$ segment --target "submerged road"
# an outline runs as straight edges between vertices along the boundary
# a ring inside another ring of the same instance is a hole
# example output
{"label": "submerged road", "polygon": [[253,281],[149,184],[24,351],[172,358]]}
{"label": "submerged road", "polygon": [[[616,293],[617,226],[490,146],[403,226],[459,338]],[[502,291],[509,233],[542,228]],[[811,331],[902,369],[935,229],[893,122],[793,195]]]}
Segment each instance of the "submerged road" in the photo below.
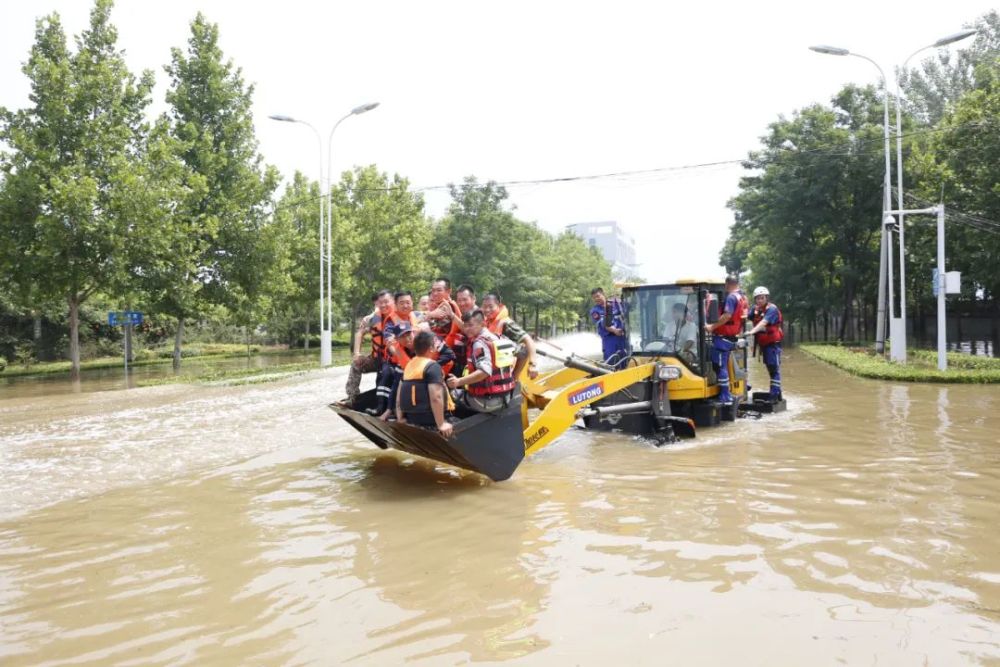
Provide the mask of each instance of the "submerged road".
{"label": "submerged road", "polygon": [[516,662],[530,664],[991,664],[1000,661],[1000,436],[1000,387],[889,384],[853,378],[791,352],[786,368],[789,413],[701,431],[697,439],[661,449],[629,436],[574,431],[522,465],[509,482],[500,483],[373,447],[324,406],[342,395],[344,369],[334,369],[270,384],[230,387],[170,386],[124,391],[0,400],[0,664],[11,665],[283,664]]}

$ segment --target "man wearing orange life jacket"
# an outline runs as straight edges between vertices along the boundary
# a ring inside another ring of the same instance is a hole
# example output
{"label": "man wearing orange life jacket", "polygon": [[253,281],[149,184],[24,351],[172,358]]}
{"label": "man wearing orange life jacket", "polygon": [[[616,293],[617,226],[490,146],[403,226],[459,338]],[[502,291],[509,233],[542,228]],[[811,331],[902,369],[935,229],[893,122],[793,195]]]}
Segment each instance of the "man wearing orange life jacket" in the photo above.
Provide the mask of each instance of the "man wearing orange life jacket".
{"label": "man wearing orange life jacket", "polygon": [[482,310],[477,309],[463,316],[464,334],[471,342],[465,375],[459,379],[451,375],[447,380],[448,389],[463,390],[456,398],[456,402],[473,411],[491,413],[502,411],[509,403],[514,394],[517,382],[513,372],[515,363],[514,346],[510,340],[493,335],[484,325],[485,316]]}
{"label": "man wearing orange life jacket", "polygon": [[391,318],[385,329],[385,336],[388,355],[389,360],[402,370],[408,362],[409,358],[404,351],[398,348],[394,343],[400,322],[408,322],[412,328],[419,325],[420,321],[413,308],[413,293],[407,290],[396,291],[394,298],[394,311],[395,317]]}
{"label": "man wearing orange life jacket", "polygon": [[384,366],[384,375],[380,380],[380,385],[388,385],[388,401],[386,409],[381,413],[380,418],[384,420],[388,420],[397,401],[397,394],[399,385],[409,364],[416,355],[414,348],[414,338],[418,331],[427,331],[433,338],[432,345],[427,356],[438,363],[445,375],[451,370],[455,360],[455,356],[451,349],[438,337],[427,329],[422,328],[427,326],[424,322],[415,327],[408,321],[402,321],[394,326],[395,333],[390,355],[389,363]]}
{"label": "man wearing orange life jacket", "polygon": [[746,333],[747,337],[755,335],[757,344],[761,351],[763,361],[768,370],[770,378],[770,387],[769,396],[772,401],[781,401],[782,395],[780,369],[783,334],[782,326],[783,322],[780,310],[776,304],[769,302],[769,290],[763,286],[759,286],[753,291],[754,305],[749,315],[754,326]]}
{"label": "man wearing orange life jacket", "polygon": [[417,325],[417,320],[413,313],[412,293],[408,291],[395,292],[392,312],[381,317],[384,359],[377,381],[376,394],[379,402],[377,409],[378,413],[387,419],[390,414],[393,403],[393,392],[405,367],[410,360],[410,356],[397,339],[404,326],[409,329]]}
{"label": "man wearing orange life jacket", "polygon": [[486,318],[485,325],[490,332],[498,336],[504,336],[518,345],[517,361],[513,372],[515,377],[520,377],[520,373],[527,363],[529,378],[534,379],[538,376],[536,361],[536,349],[532,337],[512,319],[509,316],[507,308],[502,304],[501,299],[496,293],[488,293],[483,298],[482,310]]}
{"label": "man wearing orange life jacket", "polygon": [[747,313],[747,304],[746,299],[739,290],[739,279],[735,276],[727,276],[725,283],[727,293],[723,307],[723,311],[717,322],[706,324],[706,330],[713,334],[712,363],[716,371],[718,384],[720,388],[719,399],[724,405],[733,403],[728,367],[732,350],[736,348],[739,334],[743,333],[744,323]]}
{"label": "man wearing orange life jacket", "polygon": [[442,337],[449,346],[454,344],[456,336],[461,332],[462,328],[455,320],[455,316],[461,317],[462,313],[457,304],[451,297],[451,284],[449,279],[440,277],[432,283],[430,296],[431,300],[430,310],[427,314],[426,319],[434,333]]}
{"label": "man wearing orange life jacket", "polygon": [[449,409],[453,406],[444,382],[444,373],[438,363],[432,358],[435,338],[431,331],[420,331],[412,342],[415,355],[407,365],[396,397],[395,410],[398,422],[439,429],[442,436],[447,438],[452,435],[453,427],[447,420]]}
{"label": "man wearing orange life jacket", "polygon": [[[353,406],[358,396],[362,375],[366,373],[379,373],[386,358],[384,335],[385,320],[392,314],[394,307],[394,301],[392,293],[387,290],[381,290],[375,297],[376,312],[362,321],[362,326],[355,341],[354,357],[351,364],[345,389],[347,395],[345,401],[349,405]],[[372,347],[370,355],[360,355],[360,348],[362,333],[370,333]]]}
{"label": "man wearing orange life jacket", "polygon": [[[461,328],[463,325],[461,317],[465,314],[477,308],[475,291],[473,287],[467,284],[461,284],[455,292],[455,301],[461,313],[453,315],[453,323]],[[464,334],[461,330],[454,336],[450,346],[456,355],[455,368],[465,369],[467,358],[467,341]]]}

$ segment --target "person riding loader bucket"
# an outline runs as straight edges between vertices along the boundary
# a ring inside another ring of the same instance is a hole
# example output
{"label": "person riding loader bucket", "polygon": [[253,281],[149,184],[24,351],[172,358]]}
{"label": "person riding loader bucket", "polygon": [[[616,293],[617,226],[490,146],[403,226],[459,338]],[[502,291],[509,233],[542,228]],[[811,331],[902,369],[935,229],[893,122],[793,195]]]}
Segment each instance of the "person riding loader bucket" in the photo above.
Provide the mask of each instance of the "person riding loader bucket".
{"label": "person riding loader bucket", "polygon": [[[382,449],[391,448],[485,475],[496,482],[508,479],[524,459],[549,445],[581,418],[587,429],[614,429],[655,438],[659,444],[676,441],[678,435],[694,436],[696,426],[712,426],[735,419],[740,411],[761,407],[749,401],[745,353],[730,355],[731,394],[739,399],[732,405],[718,403],[720,389],[709,361],[709,338],[702,334],[705,322],[716,316],[724,287],[721,283],[686,281],[670,285],[646,285],[626,287],[623,292],[633,353],[624,369],[619,370],[569,354],[565,357],[538,351],[561,361],[565,367],[530,380],[525,373],[508,406],[497,414],[460,413],[451,438],[445,438],[435,429],[382,420],[365,412],[377,402],[374,389],[361,395],[353,409],[337,402],[329,406],[355,429]],[[665,315],[682,312],[700,334],[682,341],[680,332],[693,330],[683,322],[664,326]],[[777,412],[785,408],[782,401],[756,412]]]}

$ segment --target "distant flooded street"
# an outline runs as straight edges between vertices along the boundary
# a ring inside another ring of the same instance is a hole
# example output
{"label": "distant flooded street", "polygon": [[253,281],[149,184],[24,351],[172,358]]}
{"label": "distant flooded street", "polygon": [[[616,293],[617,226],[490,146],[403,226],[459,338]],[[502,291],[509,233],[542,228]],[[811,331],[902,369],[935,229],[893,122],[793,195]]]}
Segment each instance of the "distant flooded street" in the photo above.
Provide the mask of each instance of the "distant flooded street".
{"label": "distant flooded street", "polygon": [[[985,664],[1000,663],[1000,445],[1000,387],[882,383],[850,377],[791,350],[785,369],[788,413],[699,431],[698,438],[660,449],[633,437],[573,431],[522,465],[510,481],[494,484],[478,476],[375,448],[324,406],[343,394],[345,370],[333,369],[270,384],[232,387],[168,386],[113,392],[6,398],[0,402],[0,663],[5,665],[272,664],[446,664],[516,660],[520,664]],[[755,362],[756,385],[767,375]]]}
{"label": "distant flooded street", "polygon": [[[124,365],[107,368],[82,369],[80,381],[71,381],[69,372],[9,377],[0,374],[0,401],[14,397],[41,396],[122,389],[126,388]],[[128,388],[135,387],[145,380],[174,380],[181,381],[205,372],[253,368],[261,369],[284,364],[302,363],[318,359],[318,354],[306,355],[296,350],[288,353],[215,358],[207,357],[196,357],[184,360],[181,368],[175,371],[171,363],[164,363],[132,365],[128,371]]]}

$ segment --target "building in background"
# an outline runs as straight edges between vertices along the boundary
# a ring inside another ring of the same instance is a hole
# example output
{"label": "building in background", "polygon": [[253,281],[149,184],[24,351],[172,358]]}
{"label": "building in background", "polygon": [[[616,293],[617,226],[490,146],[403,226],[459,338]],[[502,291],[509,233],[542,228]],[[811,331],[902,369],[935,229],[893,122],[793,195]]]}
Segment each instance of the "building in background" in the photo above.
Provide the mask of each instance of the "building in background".
{"label": "building in background", "polygon": [[621,225],[614,221],[599,222],[581,223],[568,225],[567,229],[582,239],[589,245],[598,249],[606,260],[611,264],[614,276],[618,279],[627,279],[635,276],[637,270],[635,240],[626,233]]}

